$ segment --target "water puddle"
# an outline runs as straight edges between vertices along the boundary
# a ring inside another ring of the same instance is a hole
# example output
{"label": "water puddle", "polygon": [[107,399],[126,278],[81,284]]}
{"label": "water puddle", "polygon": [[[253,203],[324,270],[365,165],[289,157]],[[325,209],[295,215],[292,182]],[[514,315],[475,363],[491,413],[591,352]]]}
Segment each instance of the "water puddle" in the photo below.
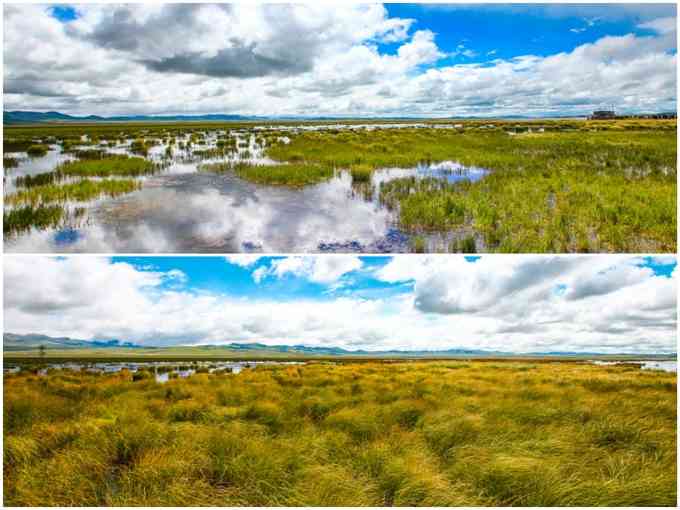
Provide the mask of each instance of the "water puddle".
{"label": "water puddle", "polygon": [[[164,383],[176,378],[187,378],[198,373],[223,374],[238,374],[247,369],[256,369],[261,366],[305,364],[304,362],[292,361],[213,361],[171,362],[164,361],[148,362],[74,362],[61,363],[46,363],[35,371],[39,375],[44,376],[53,371],[59,371],[63,370],[77,372],[84,372],[105,374],[116,373],[126,370],[132,373],[147,372],[153,375],[155,382]],[[4,365],[3,370],[5,374],[16,374],[24,370],[31,370],[29,366],[15,365]]]}
{"label": "water puddle", "polygon": [[[200,170],[198,166],[213,163],[278,164],[266,156],[265,127],[248,131],[211,131],[151,140],[144,157],[158,164],[161,170],[153,175],[135,178],[142,184],[141,189],[114,198],[102,197],[83,204],[64,203],[66,213],[57,227],[31,228],[12,234],[6,234],[4,244],[7,252],[84,252],[99,253],[122,252],[201,252],[279,252],[302,253],[325,252],[360,252],[383,253],[413,251],[413,237],[399,229],[396,212],[380,202],[380,185],[400,178],[437,179],[451,183],[480,180],[489,172],[485,169],[465,167],[453,161],[419,165],[412,168],[386,168],[375,170],[369,182],[353,182],[350,172],[340,169],[328,181],[298,189],[254,184],[237,177],[233,172],[217,173]],[[5,194],[17,191],[17,177],[52,171],[60,163],[75,159],[74,154],[97,151],[109,154],[139,155],[133,140],[101,140],[98,144],[69,146],[65,153],[59,145],[51,145],[47,156],[34,159],[18,152],[18,166],[5,172]],[[418,236],[428,252],[448,251],[452,242],[472,235],[481,249],[481,239],[468,227],[457,232],[429,233]],[[337,125],[277,127],[277,131],[292,132],[315,129],[380,129],[397,125]],[[223,151],[225,140],[231,140],[232,151]],[[421,127],[416,124],[397,127]]]}
{"label": "water puddle", "polygon": [[626,364],[632,364],[639,365],[642,370],[658,370],[666,372],[672,372],[677,373],[677,361],[670,360],[652,361],[611,361],[593,360],[589,362],[597,365],[604,366]]}

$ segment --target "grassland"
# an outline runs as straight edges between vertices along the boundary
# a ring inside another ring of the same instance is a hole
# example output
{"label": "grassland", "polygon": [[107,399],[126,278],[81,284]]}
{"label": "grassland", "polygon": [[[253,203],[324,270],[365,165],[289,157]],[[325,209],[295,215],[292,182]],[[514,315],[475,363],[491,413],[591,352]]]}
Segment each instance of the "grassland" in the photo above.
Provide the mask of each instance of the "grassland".
{"label": "grassland", "polygon": [[41,376],[26,373],[4,376],[4,504],[9,505],[117,506],[274,505],[344,506],[383,505],[492,505],[675,506],[676,495],[676,374],[648,372],[628,365],[605,367],[574,363],[480,362],[430,362],[373,362],[261,367],[238,374],[200,374],[159,385],[151,375],[123,373],[111,375],[59,372]]}

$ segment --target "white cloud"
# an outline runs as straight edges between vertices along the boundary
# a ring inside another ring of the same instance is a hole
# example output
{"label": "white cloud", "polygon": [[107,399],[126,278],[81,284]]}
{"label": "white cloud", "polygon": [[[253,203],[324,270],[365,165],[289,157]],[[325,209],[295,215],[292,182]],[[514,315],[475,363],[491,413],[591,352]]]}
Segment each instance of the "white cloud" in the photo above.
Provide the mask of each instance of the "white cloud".
{"label": "white cloud", "polygon": [[294,256],[273,260],[268,270],[253,273],[253,277],[257,283],[268,275],[280,278],[290,275],[306,278],[314,283],[329,284],[337,281],[346,274],[361,268],[363,264],[359,257],[348,255],[328,255],[323,257],[313,256]]}
{"label": "white cloud", "polygon": [[[5,332],[33,333],[80,338],[116,338],[152,345],[259,341],[274,344],[333,345],[353,349],[435,349],[466,348],[529,352],[533,351],[666,352],[676,351],[676,277],[655,276],[651,270],[639,267],[639,259],[621,256],[563,257],[518,256],[486,256],[474,263],[464,262],[462,256],[423,256],[397,256],[373,276],[394,281],[414,279],[413,291],[369,300],[352,293],[339,298],[277,300],[265,294],[258,297],[234,297],[192,288],[190,284],[175,285],[179,273],[146,270],[124,263],[96,257],[4,257]],[[259,266],[254,272],[274,269],[282,274],[328,282],[358,267],[354,257],[318,257],[311,264],[306,256],[279,260],[275,266]]]}
{"label": "white cloud", "polygon": [[[599,105],[614,103],[619,111],[645,111],[676,108],[675,17],[646,18],[639,26],[654,31],[655,36],[609,36],[566,52],[545,56],[520,55],[487,63],[436,67],[447,52],[438,47],[436,34],[426,28],[413,31],[413,19],[390,18],[381,4],[351,4],[333,7],[305,5],[227,5],[133,4],[118,6],[90,4],[79,5],[80,18],[65,25],[52,17],[45,5],[4,5],[5,109],[62,110],[72,114],[195,113],[221,112],[260,115],[329,115],[441,115],[588,112]],[[396,53],[380,54],[378,42],[397,43]],[[453,51],[469,58],[477,55],[475,51],[464,47]]]}
{"label": "white cloud", "polygon": [[242,267],[247,268],[254,266],[262,257],[261,255],[241,254],[237,254],[233,255],[224,256],[228,263]]}
{"label": "white cloud", "polygon": [[675,17],[665,17],[663,18],[659,18],[640,24],[639,27],[653,30],[661,34],[667,34],[675,32],[677,29],[677,23]]}

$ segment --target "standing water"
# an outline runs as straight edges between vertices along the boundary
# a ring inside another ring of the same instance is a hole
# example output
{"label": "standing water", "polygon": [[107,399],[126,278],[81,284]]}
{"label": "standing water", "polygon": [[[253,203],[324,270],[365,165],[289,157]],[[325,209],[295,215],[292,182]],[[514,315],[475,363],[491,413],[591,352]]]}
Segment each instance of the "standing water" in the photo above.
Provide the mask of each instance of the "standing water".
{"label": "standing water", "polygon": [[[221,163],[277,164],[266,156],[264,139],[251,132],[206,131],[199,142],[189,145],[190,135],[178,136],[171,145],[161,139],[149,148],[146,157],[161,168],[157,174],[134,178],[142,185],[140,189],[114,198],[106,197],[82,203],[69,202],[62,205],[70,211],[57,227],[32,228],[5,236],[5,249],[9,252],[85,252],[100,253],[123,252],[292,252],[407,252],[412,250],[412,238],[399,228],[396,211],[379,202],[380,186],[391,180],[408,177],[441,179],[448,182],[473,181],[483,178],[487,171],[480,168],[468,168],[452,161],[420,165],[410,168],[380,168],[372,174],[368,191],[364,183],[357,185],[347,171],[339,168],[329,181],[300,188],[254,184],[240,178],[233,172],[215,173],[199,169],[201,165]],[[40,174],[54,170],[62,162],[75,159],[76,152],[64,152],[60,145],[51,145],[47,156],[32,159],[23,153],[16,154],[18,166],[5,175],[5,195],[17,191],[17,177]],[[97,144],[68,149],[132,155],[132,141],[102,141]],[[423,234],[430,251],[445,250],[462,232]],[[237,141],[233,151],[216,151],[218,140],[227,135]],[[283,144],[288,137],[280,137]]]}

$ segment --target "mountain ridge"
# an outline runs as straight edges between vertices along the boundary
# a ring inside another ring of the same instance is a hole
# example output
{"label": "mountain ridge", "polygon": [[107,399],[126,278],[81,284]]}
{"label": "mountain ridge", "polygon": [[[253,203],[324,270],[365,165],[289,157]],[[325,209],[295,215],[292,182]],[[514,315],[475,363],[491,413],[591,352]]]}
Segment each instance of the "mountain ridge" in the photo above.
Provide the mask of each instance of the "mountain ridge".
{"label": "mountain ridge", "polygon": [[[650,356],[649,354],[637,353],[613,353],[561,351],[515,353],[503,351],[455,348],[434,350],[423,349],[413,350],[367,350],[363,349],[351,350],[333,346],[325,347],[306,346],[301,344],[289,345],[269,345],[257,342],[231,342],[223,344],[207,344],[184,346],[171,346],[175,348],[188,347],[210,350],[227,350],[239,352],[256,351],[267,353],[319,356],[383,356],[408,357],[478,356],[513,357],[528,356],[573,357],[577,356],[630,355]],[[51,337],[46,335],[3,333],[3,348],[5,352],[15,352],[39,349],[42,344],[47,350],[54,349],[141,349],[162,350],[162,346],[144,346],[132,342],[115,339],[85,340],[66,337]],[[676,353],[659,353],[652,356],[676,356]]]}
{"label": "mountain ridge", "polygon": [[95,115],[77,116],[66,114],[56,111],[43,112],[27,110],[12,110],[3,112],[3,123],[7,125],[18,124],[61,122],[165,122],[182,122],[237,121],[279,121],[288,120],[292,121],[371,120],[380,120],[384,121],[393,120],[442,120],[465,119],[473,120],[494,119],[503,119],[507,120],[520,119],[575,118],[581,118],[585,116],[565,115],[537,116],[536,117],[519,115],[497,116],[468,116],[446,117],[418,116],[396,116],[382,117],[368,116],[360,117],[329,115],[325,116],[283,115],[264,116],[214,113],[215,114],[175,115],[136,115],[102,116]]}

